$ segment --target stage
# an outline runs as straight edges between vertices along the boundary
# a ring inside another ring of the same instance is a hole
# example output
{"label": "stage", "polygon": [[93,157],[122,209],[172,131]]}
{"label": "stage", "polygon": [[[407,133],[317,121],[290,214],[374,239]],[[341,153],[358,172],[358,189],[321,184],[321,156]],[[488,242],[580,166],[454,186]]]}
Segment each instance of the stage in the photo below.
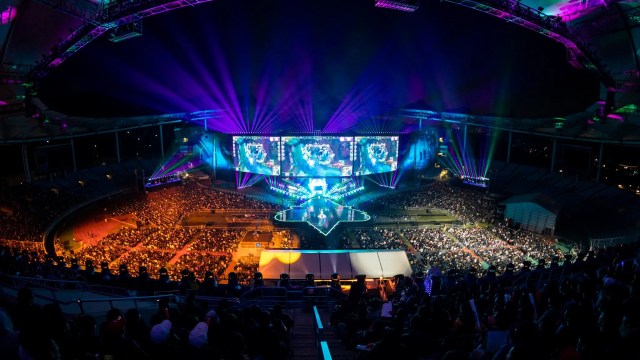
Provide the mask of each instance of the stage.
{"label": "stage", "polygon": [[324,197],[315,197],[301,204],[279,212],[274,216],[275,220],[283,222],[306,222],[321,233],[326,236],[341,222],[364,222],[372,219],[368,214],[362,211],[355,209],[350,206],[344,206]]}

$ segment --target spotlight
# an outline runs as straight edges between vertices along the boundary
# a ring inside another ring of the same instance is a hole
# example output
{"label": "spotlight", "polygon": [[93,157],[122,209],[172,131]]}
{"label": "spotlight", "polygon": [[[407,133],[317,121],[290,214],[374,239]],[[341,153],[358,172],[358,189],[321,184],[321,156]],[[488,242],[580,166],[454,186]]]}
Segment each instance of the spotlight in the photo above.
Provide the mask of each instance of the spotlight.
{"label": "spotlight", "polygon": [[281,287],[290,288],[290,281],[289,283],[290,278],[289,274],[285,273],[282,273],[280,276],[280,281],[279,279],[278,286]]}
{"label": "spotlight", "polygon": [[313,273],[308,273],[305,278],[306,280],[306,286],[309,287],[315,287],[315,277]]}
{"label": "spotlight", "polygon": [[331,283],[330,287],[339,290],[341,290],[340,275],[337,273],[333,273],[331,276]]}

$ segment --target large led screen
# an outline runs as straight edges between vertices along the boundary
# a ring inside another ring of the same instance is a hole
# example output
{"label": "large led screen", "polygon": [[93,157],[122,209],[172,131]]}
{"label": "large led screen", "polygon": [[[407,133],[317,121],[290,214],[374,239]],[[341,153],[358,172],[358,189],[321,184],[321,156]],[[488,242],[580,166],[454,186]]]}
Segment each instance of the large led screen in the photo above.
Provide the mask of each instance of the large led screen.
{"label": "large led screen", "polygon": [[358,155],[358,166],[355,172],[355,176],[360,176],[378,173],[396,171],[398,164],[398,148],[399,138],[396,136],[370,136],[366,137],[355,137],[355,141]]}
{"label": "large led screen", "polygon": [[279,137],[245,136],[233,136],[233,146],[234,166],[236,171],[276,176],[280,176],[280,158]]}
{"label": "large led screen", "polygon": [[314,177],[349,176],[353,175],[353,166],[355,154],[353,143],[353,137],[281,137],[281,144],[282,175],[290,177]]}

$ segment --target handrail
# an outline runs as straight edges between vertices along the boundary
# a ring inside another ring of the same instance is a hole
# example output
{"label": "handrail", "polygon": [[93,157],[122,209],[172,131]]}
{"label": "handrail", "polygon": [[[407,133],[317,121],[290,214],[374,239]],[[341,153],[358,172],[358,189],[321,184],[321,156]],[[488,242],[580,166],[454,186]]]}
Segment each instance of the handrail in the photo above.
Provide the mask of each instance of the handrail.
{"label": "handrail", "polygon": [[272,299],[283,299],[285,302],[288,298],[288,292],[287,288],[283,287],[279,287],[261,286],[252,289],[242,294],[241,299],[246,300],[254,300],[259,298],[263,299],[267,298]]}
{"label": "handrail", "polygon": [[175,295],[157,295],[155,296],[137,296],[133,297],[111,298],[103,298],[81,299],[77,299],[78,302],[90,303],[93,302],[120,301],[129,301],[136,300],[141,301],[154,300],[158,300],[164,298],[175,298]]}
{"label": "handrail", "polygon": [[19,276],[13,275],[8,275],[0,273],[0,283],[11,285],[16,288],[26,284],[33,286],[37,286],[39,288],[51,290],[82,290],[87,291],[90,289],[88,282],[69,280],[47,279],[43,278]]}
{"label": "handrail", "polygon": [[329,360],[332,359],[328,344],[324,337],[324,327],[321,320],[318,310],[317,306],[313,305],[314,325],[314,336],[316,340],[316,347],[317,345],[319,359]]}
{"label": "handrail", "polygon": [[162,295],[160,296],[139,296],[133,297],[111,298],[83,299],[77,299],[76,302],[80,310],[81,314],[85,314],[84,304],[97,303],[108,303],[110,309],[114,309],[114,302],[121,302],[125,301],[132,302],[135,306],[135,308],[138,308],[138,302],[156,302],[164,298],[170,298],[175,299],[175,296],[171,295]]}
{"label": "handrail", "polygon": [[321,359],[326,360],[332,360],[332,357],[327,342],[323,340],[323,341],[320,342],[320,355]]}
{"label": "handrail", "polygon": [[314,317],[314,321],[316,329],[316,333],[320,336],[322,336],[324,331],[324,327],[321,320],[317,307],[318,306],[313,306]]}
{"label": "handrail", "polygon": [[234,297],[214,296],[202,296],[196,295],[195,298],[196,301],[206,301],[206,302],[211,305],[208,307],[212,308],[214,306],[211,306],[212,303],[216,304],[222,301],[222,300],[226,300],[229,304],[236,307],[240,307],[241,303],[239,298]]}

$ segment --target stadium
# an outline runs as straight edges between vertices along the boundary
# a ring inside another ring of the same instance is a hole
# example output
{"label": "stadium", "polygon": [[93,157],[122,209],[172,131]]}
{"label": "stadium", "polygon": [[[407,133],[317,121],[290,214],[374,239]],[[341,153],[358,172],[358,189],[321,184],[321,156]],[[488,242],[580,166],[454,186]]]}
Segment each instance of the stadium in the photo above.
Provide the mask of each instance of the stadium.
{"label": "stadium", "polygon": [[640,150],[640,3],[626,0],[357,0],[346,1],[236,0],[8,0],[0,4],[0,143],[4,167],[0,179],[0,350],[6,359],[164,358],[261,359],[563,359],[639,358],[640,310]]}

